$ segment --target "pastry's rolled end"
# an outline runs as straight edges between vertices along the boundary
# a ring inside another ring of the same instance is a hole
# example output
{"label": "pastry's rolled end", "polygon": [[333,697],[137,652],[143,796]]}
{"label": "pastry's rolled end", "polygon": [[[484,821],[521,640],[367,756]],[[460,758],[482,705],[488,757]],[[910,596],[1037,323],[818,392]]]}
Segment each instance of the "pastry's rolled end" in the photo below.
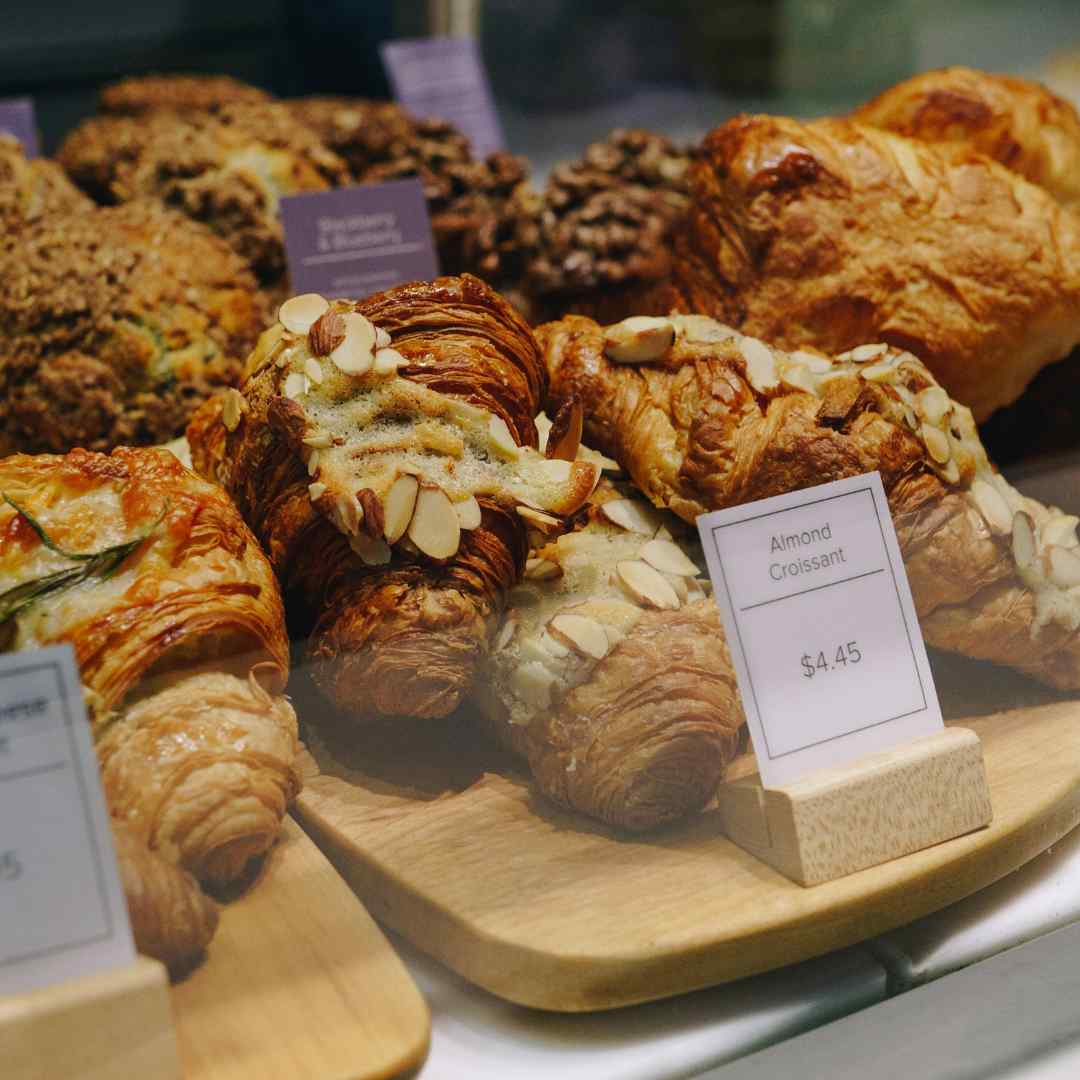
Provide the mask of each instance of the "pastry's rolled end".
{"label": "pastry's rolled end", "polygon": [[643,831],[688,817],[708,805],[738,747],[738,732],[745,719],[715,603],[706,599],[692,602],[675,611],[646,611],[623,642],[597,666],[590,680],[572,690],[552,712],[538,714],[529,729],[529,759],[537,785],[549,798],[621,829]]}
{"label": "pastry's rolled end", "polygon": [[172,684],[135,702],[101,733],[97,746],[105,791],[113,816],[132,825],[162,857],[187,869],[203,882],[222,886],[242,876],[251,861],[269,849],[277,837],[285,812],[302,784],[296,767],[297,729],[295,712],[284,697],[267,694],[253,676],[246,680],[217,672],[201,672],[176,679]]}
{"label": "pastry's rolled end", "polygon": [[205,896],[192,875],[170,863],[147,847],[145,840],[133,827],[122,822],[113,822],[113,837],[120,875],[136,947],[139,953],[161,961],[173,975],[183,974],[197,964],[203,956],[217,929],[219,914],[217,903]]}

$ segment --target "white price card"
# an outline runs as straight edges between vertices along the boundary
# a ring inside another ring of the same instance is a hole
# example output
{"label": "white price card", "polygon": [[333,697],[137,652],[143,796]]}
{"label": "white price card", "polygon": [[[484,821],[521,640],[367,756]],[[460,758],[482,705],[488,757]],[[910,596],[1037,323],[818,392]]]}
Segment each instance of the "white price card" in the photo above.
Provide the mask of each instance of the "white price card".
{"label": "white price card", "polygon": [[0,656],[0,994],[16,993],[135,961],[135,952],[78,674],[72,649],[65,645]]}
{"label": "white price card", "polygon": [[940,707],[880,475],[874,472],[703,515],[697,522],[741,693],[763,785],[777,788],[814,769],[838,766],[943,729]]}

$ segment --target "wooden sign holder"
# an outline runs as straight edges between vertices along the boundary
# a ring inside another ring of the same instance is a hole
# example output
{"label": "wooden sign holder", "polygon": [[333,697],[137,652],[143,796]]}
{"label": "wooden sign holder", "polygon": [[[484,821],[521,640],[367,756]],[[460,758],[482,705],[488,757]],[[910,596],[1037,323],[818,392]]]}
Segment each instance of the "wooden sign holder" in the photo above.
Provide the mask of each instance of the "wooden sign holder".
{"label": "wooden sign holder", "polygon": [[817,770],[781,788],[763,789],[757,773],[723,785],[717,796],[725,833],[736,844],[803,886],[820,884],[969,833],[991,823],[992,810],[979,737],[969,729],[953,728],[859,760],[844,767]]}
{"label": "wooden sign holder", "polygon": [[15,995],[0,995],[0,1073],[12,1080],[128,1080],[132,1077],[152,1077],[156,1080],[180,1080],[182,1074],[171,1014],[168,976],[161,963],[139,956],[132,965]]}

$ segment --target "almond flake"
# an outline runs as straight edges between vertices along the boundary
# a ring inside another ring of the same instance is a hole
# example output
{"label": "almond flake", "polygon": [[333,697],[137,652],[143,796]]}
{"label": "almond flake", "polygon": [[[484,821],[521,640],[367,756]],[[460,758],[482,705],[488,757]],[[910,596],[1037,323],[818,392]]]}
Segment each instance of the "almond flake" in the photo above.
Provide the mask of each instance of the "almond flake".
{"label": "almond flake", "polygon": [[635,532],[650,537],[654,536],[662,525],[660,517],[653,508],[631,499],[616,499],[604,503],[601,508],[604,515],[614,524],[628,531]]}
{"label": "almond flake", "polygon": [[462,529],[471,530],[476,529],[481,524],[482,518],[481,507],[474,496],[470,495],[465,499],[452,504]]}
{"label": "almond flake", "polygon": [[360,376],[365,374],[372,368],[375,333],[372,324],[363,316],[356,313],[349,313],[343,316],[345,327],[345,339],[330,354],[330,359],[343,373]]}
{"label": "almond flake", "polygon": [[225,393],[222,404],[221,417],[225,428],[230,432],[235,431],[239,424],[241,417],[247,410],[247,403],[243,396],[236,389],[230,388]]}
{"label": "almond flake", "polygon": [[391,550],[388,544],[382,539],[374,539],[364,534],[360,534],[349,537],[349,546],[361,559],[367,566],[378,566],[388,564],[391,560]]}
{"label": "almond flake", "polygon": [[793,389],[812,394],[816,394],[816,385],[813,375],[803,366],[796,364],[788,364],[781,373],[781,382]]}
{"label": "almond flake", "polygon": [[379,348],[374,355],[373,369],[377,375],[395,374],[400,367],[407,366],[408,361],[401,353],[393,348]]}
{"label": "almond flake", "polygon": [[650,363],[660,358],[674,344],[675,328],[670,319],[647,316],[634,316],[608,327],[605,332],[604,343],[605,354],[612,362],[629,364]]}
{"label": "almond flake", "polygon": [[939,428],[923,423],[920,429],[920,435],[932,459],[939,464],[943,464],[951,458],[951,450],[948,438]]}
{"label": "almond flake", "polygon": [[318,471],[320,455],[318,450],[313,450],[309,456],[307,466],[309,476],[314,476],[317,471]]}
{"label": "almond flake", "polygon": [[581,615],[570,613],[561,613],[553,618],[549,624],[550,633],[582,655],[599,660],[606,656],[610,647],[608,638],[602,625],[594,619]]}
{"label": "almond flake", "polygon": [[556,681],[556,677],[541,661],[531,661],[518,666],[510,677],[510,686],[515,695],[527,703],[542,708],[550,707],[551,701],[551,690]]}
{"label": "almond flake", "polygon": [[940,386],[931,386],[921,391],[917,396],[917,404],[918,410],[926,421],[933,426],[940,426],[951,406],[951,401],[946,391]]}
{"label": "almond flake", "polygon": [[520,449],[514,440],[506,423],[501,417],[491,416],[488,422],[488,430],[495,447],[506,457],[512,461],[517,460],[520,455]]}
{"label": "almond flake", "polygon": [[797,350],[790,354],[790,359],[804,365],[815,374],[826,374],[832,370],[832,362],[826,357],[822,355],[803,350]]}
{"label": "almond flake", "polygon": [[616,572],[620,582],[633,598],[642,604],[664,610],[676,610],[681,606],[678,597],[671,585],[657,570],[640,560],[626,560],[616,563]]}
{"label": "almond flake", "polygon": [[888,350],[888,345],[883,343],[867,344],[854,348],[847,354],[851,360],[857,363],[864,363],[875,359],[885,354]]}
{"label": "almond flake", "polygon": [[653,539],[644,545],[639,556],[657,570],[669,574],[693,577],[697,575],[699,569],[674,542],[664,539]]}
{"label": "almond flake", "polygon": [[377,350],[381,350],[390,346],[392,340],[391,336],[386,330],[381,327],[375,327],[375,346]]}
{"label": "almond flake", "polygon": [[333,438],[330,433],[323,431],[314,431],[302,440],[304,445],[313,449],[330,449],[333,445]]}
{"label": "almond flake", "polygon": [[558,577],[562,574],[562,570],[558,563],[545,558],[534,558],[527,559],[524,577],[531,580],[549,580]]}
{"label": "almond flake", "polygon": [[544,482],[563,484],[569,481],[573,468],[573,464],[570,460],[556,459],[548,459],[537,462],[534,468]]}
{"label": "almond flake", "polygon": [[286,377],[283,389],[284,397],[294,400],[308,392],[309,386],[309,381],[304,374],[297,372],[292,372]]}
{"label": "almond flake", "polygon": [[320,482],[316,482],[308,485],[309,498],[313,502],[317,501],[327,490],[326,484]]}
{"label": "almond flake", "polygon": [[875,363],[861,369],[860,374],[867,381],[879,383],[886,383],[895,382],[898,376],[898,369],[890,363]]}
{"label": "almond flake", "polygon": [[1001,535],[1009,535],[1012,531],[1012,521],[1013,515],[1003,496],[989,483],[981,479],[976,479],[971,486],[971,497],[979,511],[994,533]]}
{"label": "almond flake", "polygon": [[324,376],[321,364],[313,357],[307,357],[304,363],[304,371],[310,380],[317,385],[322,383]]}
{"label": "almond flake", "polygon": [[395,480],[383,501],[384,519],[384,536],[390,544],[396,543],[404,534],[413,516],[419,490],[419,481],[412,475],[402,475]]}
{"label": "almond flake", "polygon": [[1078,519],[1071,515],[1063,514],[1052,518],[1040,527],[1040,538],[1044,544],[1071,547],[1077,546],[1078,541],[1076,531]]}
{"label": "almond flake", "polygon": [[577,457],[580,447],[583,428],[583,409],[579,401],[573,397],[565,401],[552,422],[547,436],[544,452],[547,458],[571,461]]}
{"label": "almond flake", "polygon": [[415,510],[408,529],[408,536],[420,551],[432,558],[445,559],[456,553],[460,543],[460,525],[449,498],[440,488],[422,486],[417,496]]}
{"label": "almond flake", "polygon": [[739,348],[746,365],[746,378],[755,389],[763,393],[777,388],[778,380],[775,358],[772,351],[760,340],[744,336],[739,342]]}
{"label": "almond flake", "polygon": [[1022,569],[1028,568],[1034,561],[1037,549],[1033,522],[1029,515],[1023,512],[1019,512],[1014,516],[1012,528],[1012,545],[1014,558],[1018,567]]}
{"label": "almond flake", "polygon": [[505,648],[511,641],[517,628],[517,620],[512,614],[506,618],[493,643],[493,651],[498,652]]}
{"label": "almond flake", "polygon": [[555,530],[562,527],[560,519],[529,506],[517,505],[516,510],[517,514],[527,521],[535,525],[543,533]]}
{"label": "almond flake", "polygon": [[329,302],[319,294],[309,293],[292,297],[281,305],[278,315],[279,320],[286,329],[295,334],[306,335],[312,326],[329,308]]}

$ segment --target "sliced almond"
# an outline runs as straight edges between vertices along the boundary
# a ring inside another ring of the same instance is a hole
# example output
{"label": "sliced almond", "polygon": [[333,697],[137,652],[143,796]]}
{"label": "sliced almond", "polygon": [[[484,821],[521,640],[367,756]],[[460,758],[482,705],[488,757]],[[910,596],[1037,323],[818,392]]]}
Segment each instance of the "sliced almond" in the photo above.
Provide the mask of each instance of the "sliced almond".
{"label": "sliced almond", "polygon": [[345,327],[345,338],[329,355],[331,362],[344,373],[359,376],[367,373],[373,365],[374,356],[375,330],[369,320],[357,313],[349,313],[343,316]]}
{"label": "sliced almond", "polygon": [[535,471],[539,476],[542,482],[564,484],[570,479],[575,464],[570,460],[556,459],[546,459],[536,463],[533,467]]}
{"label": "sliced almond", "polygon": [[604,339],[604,352],[612,362],[630,364],[649,363],[658,359],[674,344],[675,328],[670,319],[647,316],[634,316],[607,328]]}
{"label": "sliced almond", "polygon": [[923,422],[920,428],[920,435],[932,459],[940,464],[944,464],[950,459],[951,453],[950,444],[947,436],[938,428]]}
{"label": "sliced almond", "polygon": [[1048,568],[1048,576],[1053,583],[1061,588],[1066,589],[1080,586],[1080,555],[1073,551],[1063,547],[1052,546],[1047,549],[1046,557]]}
{"label": "sliced almond", "polygon": [[979,511],[986,520],[992,531],[1000,535],[1009,535],[1012,530],[1013,514],[1002,495],[989,483],[981,479],[976,479],[971,486],[971,497]]}
{"label": "sliced almond", "polygon": [[414,514],[408,528],[408,535],[420,551],[432,558],[443,559],[449,558],[458,550],[460,542],[460,524],[449,498],[440,488],[422,487],[418,492]]}
{"label": "sliced almond", "polygon": [[832,362],[826,357],[819,354],[803,350],[797,350],[790,354],[790,359],[801,363],[810,371],[818,375],[829,373],[832,369]]}
{"label": "sliced almond", "polygon": [[947,483],[954,484],[959,484],[961,477],[960,467],[955,459],[951,459],[940,468],[940,475]]}
{"label": "sliced almond", "polygon": [[307,357],[304,363],[304,371],[310,380],[317,385],[322,383],[324,376],[323,370],[321,364],[313,357]]}
{"label": "sliced almond", "polygon": [[391,344],[392,339],[390,334],[386,330],[381,327],[375,326],[375,346],[377,350],[388,348]]}
{"label": "sliced almond", "polygon": [[391,550],[388,544],[381,538],[373,538],[363,533],[349,537],[349,546],[361,559],[367,565],[372,566],[387,565],[391,560]]}
{"label": "sliced almond", "polygon": [[489,415],[486,411],[467,402],[451,398],[447,398],[446,403],[447,412],[456,420],[463,423],[478,423],[484,421]]}
{"label": "sliced almond", "polygon": [[571,461],[577,457],[580,447],[583,428],[583,408],[576,398],[572,397],[563,403],[551,424],[544,452],[547,458]]}
{"label": "sliced almond", "polygon": [[1037,552],[1034,525],[1030,516],[1024,512],[1019,512],[1013,517],[1012,532],[1012,545],[1014,558],[1018,567],[1024,569],[1030,567],[1034,561]]}
{"label": "sliced almond", "polygon": [[848,356],[852,361],[859,363],[865,363],[884,355],[888,350],[888,345],[883,343],[876,343],[859,346],[849,351]]}
{"label": "sliced almond", "polygon": [[496,652],[500,651],[506,647],[513,638],[517,627],[517,618],[511,613],[506,619],[502,625],[493,643],[492,649]]}
{"label": "sliced almond", "polygon": [[327,486],[323,483],[319,482],[315,482],[308,485],[309,498],[313,503],[323,496],[327,490]]}
{"label": "sliced almond", "polygon": [[1056,545],[1069,548],[1076,547],[1078,543],[1076,531],[1078,520],[1075,516],[1062,514],[1052,518],[1040,526],[1039,533],[1041,541],[1047,545]]}
{"label": "sliced almond", "polygon": [[677,328],[688,341],[706,344],[717,343],[736,336],[736,331],[706,316],[698,315],[677,316],[673,319]]}
{"label": "sliced almond", "polygon": [[616,499],[604,503],[601,508],[604,515],[614,524],[628,531],[635,532],[650,537],[654,536],[662,525],[662,521],[659,515],[652,507],[632,499]]}
{"label": "sliced almond", "polygon": [[610,647],[608,637],[602,625],[597,621],[586,616],[570,613],[561,613],[553,618],[548,625],[550,633],[581,654],[599,660],[606,656]]}
{"label": "sliced almond", "polygon": [[332,435],[328,432],[322,431],[314,431],[303,438],[303,444],[309,448],[322,450],[331,448],[334,444]]}
{"label": "sliced almond", "polygon": [[474,496],[470,495],[464,500],[454,502],[453,506],[461,528],[467,530],[473,530],[481,525],[482,517],[481,507]]}
{"label": "sliced almond", "polygon": [[517,459],[520,455],[520,449],[513,438],[507,425],[501,417],[491,416],[488,423],[488,428],[492,441],[501,454],[512,461]]}
{"label": "sliced almond", "polygon": [[697,575],[698,568],[675,543],[666,539],[654,539],[643,545],[639,556],[656,569],[662,572],[675,575],[693,577]]}
{"label": "sliced almond", "polygon": [[285,397],[294,400],[307,393],[309,388],[309,381],[304,374],[297,372],[292,372],[286,377],[283,388],[283,393]]}
{"label": "sliced almond", "polygon": [[680,606],[679,598],[671,585],[657,570],[640,560],[626,560],[616,563],[616,573],[620,582],[632,597],[642,604],[664,610],[677,610]]}
{"label": "sliced almond", "polygon": [[531,661],[520,665],[515,669],[509,680],[510,686],[515,695],[527,703],[539,707],[548,708],[551,703],[551,691],[557,677],[540,661]]}
{"label": "sliced almond", "polygon": [[384,535],[389,544],[396,543],[404,534],[413,516],[419,490],[419,482],[416,477],[409,475],[402,475],[395,480],[383,501],[384,521]]}
{"label": "sliced almond", "polygon": [[312,326],[329,308],[329,302],[319,294],[309,293],[292,297],[281,305],[278,315],[279,320],[288,331],[301,335],[306,335]]}
{"label": "sliced almond", "polygon": [[554,561],[544,558],[535,557],[527,559],[524,577],[531,580],[550,580],[560,576],[562,572],[560,565]]}
{"label": "sliced almond", "polygon": [[777,366],[773,352],[762,342],[754,338],[744,337],[739,342],[739,348],[746,365],[746,376],[751,385],[757,390],[762,393],[775,389],[778,384]]}
{"label": "sliced almond", "polygon": [[355,498],[348,496],[339,496],[334,502],[334,510],[340,529],[348,535],[357,533],[361,523],[362,510]]}
{"label": "sliced almond", "polygon": [[562,527],[562,523],[559,519],[534,508],[522,505],[517,505],[516,510],[517,514],[534,525],[543,533],[553,531]]}
{"label": "sliced almond", "polygon": [[236,389],[230,388],[225,393],[222,404],[221,418],[226,429],[231,432],[236,430],[238,426],[243,413],[247,411],[247,403],[243,396]]}
{"label": "sliced almond", "polygon": [[799,364],[789,363],[783,370],[780,376],[782,384],[796,390],[815,395],[817,389],[814,377],[809,370]]}
{"label": "sliced almond", "polygon": [[685,605],[689,599],[689,588],[687,582],[689,580],[686,576],[671,574],[665,574],[665,578],[673,588],[679,598],[680,604]]}
{"label": "sliced almond", "polygon": [[368,487],[357,491],[356,496],[362,511],[362,522],[365,534],[373,540],[381,540],[385,527],[385,516],[382,502],[374,491]]}
{"label": "sliced almond", "polygon": [[951,401],[946,391],[940,386],[931,386],[919,392],[917,396],[918,410],[929,424],[936,427],[942,423],[951,406]]}
{"label": "sliced almond", "polygon": [[887,363],[875,363],[862,368],[859,374],[867,381],[879,383],[888,383],[895,382],[898,377],[898,370],[894,365]]}
{"label": "sliced almond", "polygon": [[308,458],[307,468],[308,468],[308,476],[314,476],[319,468],[320,454],[318,450],[312,450]]}
{"label": "sliced almond", "polygon": [[400,352],[391,348],[379,348],[374,355],[373,369],[376,374],[384,375],[396,373],[399,368],[407,366],[408,361]]}

